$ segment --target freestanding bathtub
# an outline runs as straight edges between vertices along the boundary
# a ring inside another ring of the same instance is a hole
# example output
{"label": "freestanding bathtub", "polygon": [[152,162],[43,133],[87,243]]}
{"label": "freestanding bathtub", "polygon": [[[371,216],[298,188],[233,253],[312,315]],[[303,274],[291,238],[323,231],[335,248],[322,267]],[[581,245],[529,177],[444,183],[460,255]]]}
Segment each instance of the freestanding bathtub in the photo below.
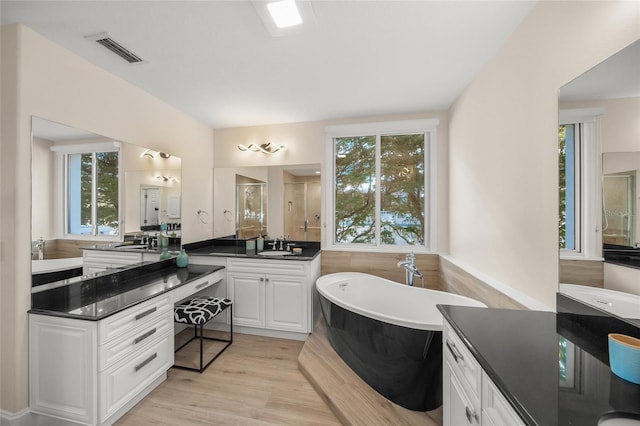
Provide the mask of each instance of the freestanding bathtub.
{"label": "freestanding bathtub", "polygon": [[341,358],[368,384],[379,393],[400,406],[416,411],[429,411],[442,405],[442,337],[443,319],[435,305],[440,304],[486,307],[483,303],[466,297],[443,292],[412,287],[364,273],[346,272],[322,276],[315,283],[320,296],[320,304],[327,327],[329,341]]}

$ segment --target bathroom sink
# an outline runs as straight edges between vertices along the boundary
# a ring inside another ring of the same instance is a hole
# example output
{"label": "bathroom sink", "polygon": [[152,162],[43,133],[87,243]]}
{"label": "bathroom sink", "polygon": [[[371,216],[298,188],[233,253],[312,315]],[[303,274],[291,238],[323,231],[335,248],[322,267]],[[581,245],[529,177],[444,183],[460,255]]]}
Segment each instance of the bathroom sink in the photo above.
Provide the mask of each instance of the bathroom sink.
{"label": "bathroom sink", "polygon": [[281,250],[271,250],[267,251],[263,251],[258,253],[258,255],[272,257],[287,256],[292,254],[293,253],[287,251]]}

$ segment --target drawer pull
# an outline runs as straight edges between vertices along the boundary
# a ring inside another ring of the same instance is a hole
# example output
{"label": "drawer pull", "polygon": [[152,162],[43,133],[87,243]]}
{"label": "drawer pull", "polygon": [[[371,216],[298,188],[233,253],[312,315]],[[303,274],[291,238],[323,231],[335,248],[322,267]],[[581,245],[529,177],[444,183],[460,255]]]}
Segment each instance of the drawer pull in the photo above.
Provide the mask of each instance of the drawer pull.
{"label": "drawer pull", "polygon": [[149,337],[155,333],[156,333],[156,328],[153,328],[140,336],[134,339],[134,344],[137,344],[142,341]]}
{"label": "drawer pull", "polygon": [[157,357],[157,352],[152,355],[136,366],[134,368],[135,372],[139,371],[141,369],[152,361]]}
{"label": "drawer pull", "polygon": [[208,285],[210,283],[207,281],[202,283],[201,283],[195,286],[195,289],[199,289]]}
{"label": "drawer pull", "polygon": [[138,320],[153,313],[157,310],[157,307],[153,307],[153,308],[147,310],[135,316],[135,320]]}
{"label": "drawer pull", "polygon": [[473,420],[477,421],[475,422],[478,423],[479,421],[479,417],[475,410],[472,411],[468,406],[465,406],[465,414],[467,418],[469,423],[473,423]]}
{"label": "drawer pull", "polygon": [[446,345],[453,356],[456,363],[460,360],[463,361],[464,359],[463,355],[459,352],[454,343],[452,343],[448,340],[446,340]]}

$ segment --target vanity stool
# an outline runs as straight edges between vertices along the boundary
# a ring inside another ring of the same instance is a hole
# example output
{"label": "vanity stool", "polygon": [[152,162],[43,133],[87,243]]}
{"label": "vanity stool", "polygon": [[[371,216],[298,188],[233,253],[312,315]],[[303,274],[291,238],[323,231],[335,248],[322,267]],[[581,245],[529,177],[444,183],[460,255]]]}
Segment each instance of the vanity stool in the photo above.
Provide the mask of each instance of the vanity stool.
{"label": "vanity stool", "polygon": [[[200,339],[200,367],[198,368],[175,365],[172,367],[197,371],[201,373],[231,345],[233,340],[233,323],[232,304],[231,300],[224,298],[219,298],[208,296],[201,296],[180,302],[174,307],[174,322],[190,325],[194,325],[194,336],[189,340],[174,351],[175,354],[195,339]],[[231,310],[229,339],[227,340],[203,336],[203,325],[228,308]],[[224,342],[228,343],[205,365],[203,365],[203,355],[204,351],[203,344],[204,339]]]}

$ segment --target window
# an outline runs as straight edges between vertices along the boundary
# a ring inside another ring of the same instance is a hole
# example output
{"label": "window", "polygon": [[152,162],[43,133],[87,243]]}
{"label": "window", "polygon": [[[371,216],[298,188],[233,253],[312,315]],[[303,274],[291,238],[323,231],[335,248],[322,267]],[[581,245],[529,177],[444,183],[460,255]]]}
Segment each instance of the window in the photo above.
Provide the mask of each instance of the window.
{"label": "window", "polygon": [[578,257],[583,258],[601,258],[600,247],[598,240],[599,227],[596,220],[597,166],[598,162],[596,152],[596,118],[600,110],[591,109],[587,110],[566,110],[560,111],[560,122],[558,132],[559,173],[559,246],[562,258]]}
{"label": "window", "polygon": [[333,189],[330,202],[331,232],[331,246],[376,248],[409,247],[423,249],[431,247],[430,236],[434,221],[431,211],[434,179],[432,175],[434,156],[432,151],[437,120],[419,120],[415,121],[346,126],[334,126],[327,129],[331,155],[330,163],[333,169],[328,175],[334,179],[326,186]]}
{"label": "window", "polygon": [[112,143],[108,144],[73,146],[59,146],[51,148],[61,153],[64,180],[64,209],[63,213],[64,221],[64,234],[68,236],[114,237],[120,235],[120,186],[119,177],[120,163],[119,146]]}
{"label": "window", "polygon": [[580,231],[581,205],[580,201],[581,165],[580,145],[582,125],[576,122],[575,124],[563,124],[559,126],[559,241],[561,250],[580,252]]}

